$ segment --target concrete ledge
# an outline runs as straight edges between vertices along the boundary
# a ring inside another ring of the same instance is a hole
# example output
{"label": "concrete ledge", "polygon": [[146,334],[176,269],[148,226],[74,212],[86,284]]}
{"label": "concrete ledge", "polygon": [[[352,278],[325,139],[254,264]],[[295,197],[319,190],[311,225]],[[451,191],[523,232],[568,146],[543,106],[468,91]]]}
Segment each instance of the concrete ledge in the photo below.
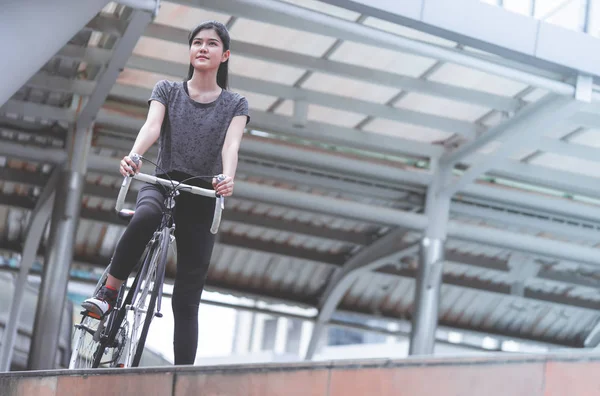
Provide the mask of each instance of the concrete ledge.
{"label": "concrete ledge", "polygon": [[199,367],[186,366],[125,369],[63,370],[0,373],[0,394],[8,396],[51,396],[129,394],[148,396],[227,395],[261,396],[284,395],[344,396],[349,395],[373,395],[384,396],[401,394],[405,396],[429,395],[544,396],[571,394],[576,395],[586,394],[600,387],[600,378],[592,375],[600,369],[600,354],[584,352],[541,355],[496,355],[456,358],[411,358],[403,360],[372,360],[311,363]]}

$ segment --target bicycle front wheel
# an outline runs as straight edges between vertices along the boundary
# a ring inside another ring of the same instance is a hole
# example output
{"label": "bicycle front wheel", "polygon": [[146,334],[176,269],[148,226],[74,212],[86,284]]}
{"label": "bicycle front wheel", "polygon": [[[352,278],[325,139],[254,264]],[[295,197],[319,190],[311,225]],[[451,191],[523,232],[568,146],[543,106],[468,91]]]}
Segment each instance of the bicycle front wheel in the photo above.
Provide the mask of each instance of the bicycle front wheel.
{"label": "bicycle front wheel", "polygon": [[128,367],[136,367],[139,365],[144,348],[149,328],[155,314],[155,310],[159,292],[162,287],[168,254],[168,250],[170,239],[170,228],[163,228],[148,251],[143,261],[143,266],[140,270],[144,276],[139,279],[138,287],[134,290],[130,290],[135,294],[128,308],[127,320],[131,323],[129,331],[126,365]]}

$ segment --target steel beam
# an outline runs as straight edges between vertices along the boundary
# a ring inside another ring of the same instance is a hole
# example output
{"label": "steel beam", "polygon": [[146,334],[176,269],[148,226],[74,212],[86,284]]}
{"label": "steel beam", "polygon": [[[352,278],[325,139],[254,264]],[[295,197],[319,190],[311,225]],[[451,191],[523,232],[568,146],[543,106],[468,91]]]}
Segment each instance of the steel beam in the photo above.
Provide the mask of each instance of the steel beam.
{"label": "steel beam", "polygon": [[[421,189],[417,184],[408,189],[396,185],[405,183],[413,178],[408,176],[404,180],[403,174],[408,172],[400,169],[390,168],[389,175],[405,181],[387,182],[381,177],[376,180],[367,175],[360,177],[360,172],[344,173],[348,168],[335,165],[335,160],[339,158],[350,165],[363,164],[368,167],[373,163],[337,155],[334,157],[318,151],[311,150],[310,153],[321,154],[316,156],[323,161],[312,162],[307,158],[306,150],[294,150],[293,146],[275,144],[273,148],[289,152],[289,157],[284,156],[281,160],[263,155],[263,149],[268,149],[273,143],[265,139],[246,136],[243,140],[240,148],[238,169],[240,175],[261,177],[267,179],[290,183],[307,187],[318,190],[325,189],[340,192],[356,198],[362,197],[367,187],[371,197],[395,202],[397,206],[413,207],[420,204],[419,194]],[[134,136],[129,139],[114,138],[100,134],[95,134],[94,141],[96,146],[110,148],[126,152],[130,149]],[[155,147],[146,152],[146,156],[150,158],[157,156],[157,151]],[[414,182],[426,182],[430,175],[424,174],[420,179],[414,177]],[[337,166],[340,171],[331,171]],[[252,146],[258,149],[252,152]],[[382,167],[379,174],[384,174]]]}
{"label": "steel beam", "polygon": [[160,2],[160,0],[119,0],[118,3],[132,8],[138,10],[145,11],[155,15],[157,14]]}
{"label": "steel beam", "polygon": [[131,16],[126,29],[123,35],[119,40],[113,52],[112,58],[104,70],[94,88],[93,92],[88,98],[87,102],[79,114],[77,120],[77,128],[88,129],[104,102],[117,78],[130,56],[137,42],[152,19],[152,15],[148,12],[139,10],[134,10]]}
{"label": "steel beam", "polygon": [[523,109],[514,116],[485,132],[484,134],[473,141],[461,146],[452,152],[444,154],[440,159],[440,165],[447,165],[452,166],[464,160],[490,143],[497,140],[504,142],[519,133],[524,133],[531,134],[530,128],[534,122],[540,121],[540,118],[546,115],[552,115],[553,112],[570,104],[573,99],[561,97],[555,95],[549,94],[543,98]]}
{"label": "steel beam", "polygon": [[555,215],[562,217],[567,217],[579,222],[596,222],[600,221],[600,208],[596,206],[563,198],[562,195],[551,196],[535,192],[529,192],[506,186],[485,184],[473,184],[465,188],[459,195],[466,198],[478,198],[489,204],[497,203],[501,205],[508,205],[516,208],[521,208],[526,211],[531,210],[543,212],[550,216]]}
{"label": "steel beam", "polygon": [[[259,150],[251,151],[248,137],[242,142],[241,153],[260,156],[266,155],[268,159],[281,164],[292,162],[308,171],[307,165],[316,164],[319,169],[336,172],[342,179],[347,177],[345,170],[352,170],[352,172],[363,172],[364,176],[373,181],[382,181],[386,179],[395,184],[409,183],[422,186],[429,184],[431,177],[429,173],[415,173],[381,165],[380,168],[370,169],[371,163],[348,159],[341,156],[332,157],[324,153],[318,153],[313,150],[306,150],[260,141],[253,145]],[[537,192],[530,193],[506,186],[474,184],[465,188],[460,196],[481,198],[487,201],[531,210],[542,211],[564,217],[569,217],[586,222],[600,220],[600,209],[594,206],[556,196],[544,195]],[[17,143],[3,141],[0,147],[0,155],[32,161],[55,163],[64,161],[66,154],[63,150],[48,148],[37,148]],[[583,177],[561,171],[546,171],[543,167],[523,164],[518,166],[514,173],[505,172],[501,176],[517,179],[523,169],[530,175],[532,181],[546,180],[554,188],[557,176],[569,184],[567,188],[577,188],[572,176]],[[114,159],[92,155],[90,159],[96,171],[114,173]],[[596,182],[589,177],[584,177],[583,185],[592,185]],[[580,155],[594,155],[592,151]],[[244,151],[246,147],[250,148],[248,152]],[[267,151],[260,151],[261,146]]]}
{"label": "steel beam", "polygon": [[468,170],[457,179],[451,181],[442,189],[441,194],[452,196],[490,169],[497,168],[513,152],[524,145],[531,144],[542,134],[552,130],[577,112],[582,106],[580,101],[569,98],[550,95],[529,106],[510,119],[493,128],[477,139],[461,147],[451,154],[442,157],[439,162],[445,166],[452,166],[494,140],[501,140],[503,145],[492,153],[481,157],[481,160],[471,164]]}
{"label": "steel beam", "polygon": [[[325,0],[323,1],[367,15],[372,16],[470,46],[495,55],[554,72],[569,74],[579,71],[596,76],[600,75],[598,64],[587,55],[598,52],[600,45],[595,38],[585,33],[567,29],[541,20],[522,16],[499,7],[491,6],[482,1],[460,0],[453,1],[453,13],[448,13],[445,0],[423,0],[393,3],[387,0]],[[560,86],[550,81],[545,89],[559,93]],[[518,80],[528,84],[526,76],[514,76]],[[511,70],[501,70],[503,76],[510,78]],[[472,23],[464,23],[463,16],[467,16]],[[551,86],[557,87],[556,92]],[[515,35],[520,40],[514,40]]]}
{"label": "steel beam", "polygon": [[[338,95],[300,88],[253,78],[231,74],[230,79],[231,88],[292,100],[304,100],[319,105],[352,112],[360,112],[371,116],[440,130],[461,135],[468,139],[474,138],[478,128],[472,123],[451,118],[398,108]],[[185,74],[186,65],[171,61],[133,56],[126,65],[131,68],[140,69],[166,75],[175,76]],[[133,92],[132,87],[123,87],[117,95],[128,97]],[[143,90],[142,100],[147,101],[149,93]]]}
{"label": "steel beam", "polygon": [[406,230],[396,229],[386,235],[360,251],[346,262],[338,272],[334,273],[320,299],[319,308],[305,357],[306,361],[312,359],[323,331],[346,292],[360,275],[373,270],[392,261],[397,261],[409,255],[415,254],[419,247],[414,245],[403,246],[401,240]]}
{"label": "steel beam", "polygon": [[[489,107],[501,111],[515,111],[521,106],[521,102],[517,99],[442,83],[392,73],[325,59],[302,55],[294,52],[276,49],[251,43],[232,40],[230,49],[234,54],[295,67],[307,70],[311,72],[321,72],[359,80],[369,83],[385,86],[390,86],[407,91],[442,97],[460,102]],[[180,28],[158,24],[151,24],[143,35],[145,36],[178,43],[183,43],[187,42],[188,31]]]}
{"label": "steel beam", "polygon": [[600,191],[594,186],[597,182],[597,178],[568,171],[560,170],[545,166],[529,164],[511,160],[507,160],[496,168],[488,171],[488,176],[503,178],[536,186],[552,189],[562,193],[578,195],[595,198],[600,198]]}
{"label": "steel beam", "polygon": [[9,312],[9,316],[4,329],[0,350],[0,372],[9,371],[12,359],[14,345],[23,305],[23,300],[26,287],[28,274],[32,267],[37,254],[37,250],[50,217],[52,208],[54,204],[54,198],[59,176],[59,167],[56,167],[54,171],[48,180],[36,202],[35,207],[31,216],[20,262],[19,274],[15,283],[15,291]]}
{"label": "steel beam", "polygon": [[[311,32],[355,42],[418,55],[461,65],[488,73],[498,75],[564,95],[574,95],[574,86],[559,80],[501,65],[496,61],[475,56],[471,54],[424,42],[412,40],[404,37],[308,9],[273,0],[205,0],[201,1],[193,0],[176,0],[180,4],[199,7],[240,17],[268,23],[274,23],[298,30]],[[463,14],[472,14],[471,11]]]}
{"label": "steel beam", "polygon": [[[386,208],[372,206],[355,202],[350,202],[315,195],[297,191],[287,191],[283,189],[241,181],[236,183],[236,197],[251,199],[270,204],[286,206],[350,218],[362,221],[379,223],[396,227],[400,225],[409,229],[423,230],[428,220],[422,215]],[[538,255],[598,265],[600,260],[596,249],[558,241],[553,241],[549,239],[465,224],[460,222],[450,221],[449,226],[450,236],[465,240],[471,240],[486,244],[523,251]],[[92,155],[89,162],[89,169],[93,171],[115,173],[115,159],[100,156]],[[503,190],[497,189],[499,197]],[[37,151],[32,150],[32,156]],[[490,197],[495,194],[490,191]]]}
{"label": "steel beam", "polygon": [[[252,110],[252,118],[249,127],[255,129],[328,144],[333,144],[353,148],[359,150],[372,151],[382,154],[406,156],[412,158],[438,158],[444,150],[441,146],[437,146],[412,140],[379,135],[369,136],[362,131],[324,123],[309,121],[302,127],[295,126],[294,118],[260,111]],[[10,100],[0,111],[22,115],[62,121],[73,122],[75,118],[74,110],[14,100]],[[132,130],[137,132],[145,120],[109,112],[105,110],[100,110],[96,120],[96,125],[108,128]],[[63,81],[59,83],[57,78],[45,80],[41,77],[34,77],[33,84],[39,86],[55,86],[61,84],[61,90],[74,89],[76,93],[83,95],[89,94],[91,87],[88,83],[78,83]],[[121,98],[143,102],[147,100],[151,92],[147,89],[117,85],[111,90],[110,94]],[[468,125],[459,123],[450,128],[462,128]]]}
{"label": "steel beam", "polygon": [[542,214],[538,214],[536,219],[536,213],[529,214],[516,214],[516,208],[496,209],[490,209],[476,204],[467,204],[459,202],[454,202],[451,206],[451,213],[464,216],[468,216],[474,219],[484,219],[491,225],[500,227],[509,225],[523,229],[548,232],[556,236],[570,240],[575,238],[581,241],[592,242],[600,240],[600,224],[591,224],[582,222],[579,226],[575,224],[575,219],[564,219],[551,218],[543,219]]}
{"label": "steel beam", "polygon": [[[11,0],[3,3],[0,18],[0,35],[5,38],[0,42],[0,52],[4,58],[0,64],[0,75],[2,79],[0,86],[0,106],[4,105],[24,84],[31,77],[78,32],[84,27],[87,22],[107,4],[108,0],[92,0],[83,2],[76,0],[58,0],[51,2],[43,0]],[[44,39],[40,41],[40,32],[53,32]]]}
{"label": "steel beam", "polygon": [[0,113],[11,114],[39,118],[46,120],[59,121],[63,121],[67,123],[72,123],[75,119],[76,114],[74,110],[70,109],[47,105],[10,99],[3,104],[0,108]]}
{"label": "steel beam", "polygon": [[574,143],[565,140],[551,139],[553,138],[544,137],[539,139],[533,144],[530,147],[544,152],[557,154],[595,162],[600,161],[598,154],[598,148],[596,147]]}
{"label": "steel beam", "polygon": [[[317,169],[321,169],[325,172],[331,172],[344,180],[346,171],[361,172],[368,179],[379,183],[403,184],[407,183],[423,186],[416,183],[427,183],[430,178],[428,173],[419,174],[381,165],[374,166],[370,163],[353,160],[340,156],[332,157],[323,153],[294,148],[287,145],[274,144],[258,139],[254,142],[249,136],[243,141],[241,151],[243,155],[255,155],[259,158],[263,157],[278,164],[287,164],[291,162],[300,167],[301,171],[310,173],[309,164],[316,165]],[[529,193],[511,188],[498,186],[488,186],[476,184],[467,187],[462,194],[466,197],[473,197],[515,208],[523,207],[525,211],[529,210],[544,211],[550,215],[555,214],[570,221],[579,221],[584,223],[598,221],[600,217],[600,210],[591,205],[557,197],[545,196],[535,193]],[[30,147],[16,143],[3,142],[0,146],[0,155],[32,161],[39,161],[53,163],[63,161],[66,156],[63,150],[55,149]],[[94,170],[111,174],[115,172],[115,160],[109,158],[92,155],[90,161]],[[544,169],[538,166],[523,165],[527,169]],[[549,172],[548,181],[557,176],[556,172]],[[565,179],[572,180],[571,174],[565,174]],[[586,178],[586,184],[592,183],[592,178]]]}
{"label": "steel beam", "polygon": [[508,263],[510,268],[508,280],[512,282],[510,286],[510,294],[524,298],[527,287],[527,281],[532,278],[534,278],[538,275],[541,268],[541,264],[535,261],[533,258],[526,255],[512,253],[508,261]]}
{"label": "steel beam", "polygon": [[[233,53],[255,59],[277,63],[307,70],[313,72],[319,72],[341,76],[383,86],[390,86],[410,92],[418,92],[433,96],[437,96],[460,102],[487,107],[501,111],[516,111],[523,105],[519,99],[508,97],[456,86],[363,67],[304,55],[293,52],[263,46],[256,44],[232,40],[230,48]],[[71,45],[67,45],[56,55],[63,58],[84,61],[91,64],[102,65],[110,59],[111,54],[110,50],[99,48],[88,48]],[[143,36],[179,43],[186,43],[189,31],[175,27],[157,24],[150,24]],[[100,28],[108,23],[104,17],[98,17]],[[129,63],[126,67],[133,67],[135,63]]]}
{"label": "steel beam", "polygon": [[[417,142],[406,139],[370,134],[357,130],[309,120],[304,127],[295,127],[293,117],[269,113],[257,110],[252,110],[252,118],[248,126],[252,129],[324,144],[330,144],[365,151],[371,151],[386,155],[400,156],[412,158],[438,158],[444,150],[441,146],[436,146],[426,143]],[[101,110],[97,120],[98,125],[110,129],[139,130],[144,121],[139,119]]]}
{"label": "steel beam", "polygon": [[0,156],[30,161],[50,163],[53,164],[59,164],[63,162],[67,159],[67,154],[63,149],[47,148],[43,148],[17,143],[2,141],[0,145]]}
{"label": "steel beam", "polygon": [[67,287],[69,269],[72,259],[73,243],[79,220],[79,210],[84,181],[85,159],[90,146],[92,132],[84,133],[80,130],[75,133],[71,149],[72,153],[65,167],[60,167],[59,186],[55,200],[52,216],[48,245],[44,262],[42,281],[40,289],[33,331],[28,366],[30,370],[54,369],[56,359],[57,345],[59,338]]}
{"label": "steel beam", "polygon": [[[245,224],[279,231],[305,235],[312,238],[320,238],[352,245],[369,245],[375,237],[368,230],[363,232],[346,231],[296,220],[292,220],[275,217],[269,214],[258,214],[241,210],[235,208],[231,208],[224,212],[222,222],[225,227],[233,223]],[[0,180],[9,181],[20,184],[27,184],[37,186],[42,186],[50,181],[38,178],[36,173],[16,170],[4,170],[0,169]],[[82,219],[122,226],[124,223],[114,213],[82,206],[80,210],[80,215]],[[117,193],[115,189],[110,187],[92,184],[85,184],[83,191],[84,195],[105,199],[114,199]],[[14,206],[25,209],[32,209],[33,203],[30,199],[16,195],[6,195],[0,194],[0,205]],[[236,206],[241,202],[232,197],[229,202],[229,206]],[[127,205],[135,205],[135,200],[128,196]],[[330,261],[334,264],[339,264],[337,257],[332,256]],[[290,255],[301,254],[295,250],[290,250]],[[329,255],[324,255],[323,258],[329,258]],[[262,246],[263,250],[267,248]]]}
{"label": "steel beam", "polygon": [[58,58],[75,61],[82,61],[91,64],[91,65],[102,66],[109,62],[112,56],[112,51],[108,49],[91,47],[85,47],[72,44],[67,44],[58,51],[55,56]]}

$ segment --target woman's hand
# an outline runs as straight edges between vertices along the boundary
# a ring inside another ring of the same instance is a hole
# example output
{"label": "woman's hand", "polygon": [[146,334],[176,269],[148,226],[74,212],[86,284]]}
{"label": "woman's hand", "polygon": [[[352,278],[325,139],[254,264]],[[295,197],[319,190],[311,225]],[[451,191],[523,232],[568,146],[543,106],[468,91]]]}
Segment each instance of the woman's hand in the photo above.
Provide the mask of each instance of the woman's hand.
{"label": "woman's hand", "polygon": [[213,178],[212,183],[213,187],[218,194],[225,197],[230,196],[233,194],[234,181],[230,176],[222,175],[225,179],[219,182],[218,182],[217,178]]}
{"label": "woman's hand", "polygon": [[120,172],[124,177],[131,176],[135,175],[136,174],[141,170],[142,162],[140,158],[137,166],[133,160],[132,160],[130,156],[125,156],[120,162]]}

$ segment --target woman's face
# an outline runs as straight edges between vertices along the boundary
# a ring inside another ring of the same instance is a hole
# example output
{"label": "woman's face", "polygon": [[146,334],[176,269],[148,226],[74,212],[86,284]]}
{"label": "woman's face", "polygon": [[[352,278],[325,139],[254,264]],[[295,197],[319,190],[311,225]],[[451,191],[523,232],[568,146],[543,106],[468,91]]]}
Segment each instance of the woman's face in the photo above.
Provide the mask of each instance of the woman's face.
{"label": "woman's face", "polygon": [[218,69],[219,65],[228,59],[230,54],[229,50],[223,52],[223,44],[217,33],[213,28],[199,31],[192,41],[192,44],[190,48],[190,62],[195,69],[200,70],[205,70]]}

